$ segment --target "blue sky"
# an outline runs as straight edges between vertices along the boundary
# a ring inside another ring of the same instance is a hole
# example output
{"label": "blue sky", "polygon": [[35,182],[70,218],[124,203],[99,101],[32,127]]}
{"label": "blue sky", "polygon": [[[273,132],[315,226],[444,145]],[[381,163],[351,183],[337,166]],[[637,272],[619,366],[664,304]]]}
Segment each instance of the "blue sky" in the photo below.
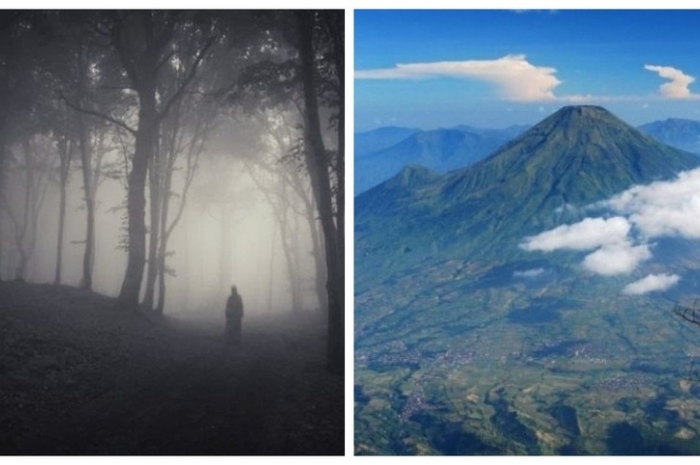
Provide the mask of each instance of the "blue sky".
{"label": "blue sky", "polygon": [[388,125],[427,128],[455,126],[459,124],[498,128],[516,124],[533,124],[562,106],[570,104],[595,104],[604,106],[628,122],[635,125],[670,117],[700,119],[700,80],[700,41],[700,11],[609,10],[507,11],[471,10],[459,11],[441,10],[400,11],[356,10],[355,16],[355,131],[361,131]]}

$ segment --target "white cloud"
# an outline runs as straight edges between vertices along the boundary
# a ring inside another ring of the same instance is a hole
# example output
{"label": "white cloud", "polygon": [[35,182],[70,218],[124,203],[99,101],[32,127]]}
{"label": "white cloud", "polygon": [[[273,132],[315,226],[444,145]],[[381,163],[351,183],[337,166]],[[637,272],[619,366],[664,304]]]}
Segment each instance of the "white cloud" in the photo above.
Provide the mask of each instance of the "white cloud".
{"label": "white cloud", "polygon": [[[529,251],[539,250],[545,252],[562,249],[577,250],[595,250],[586,256],[582,264],[584,269],[602,275],[613,275],[630,273],[651,256],[649,241],[655,238],[674,236],[690,239],[700,239],[700,168],[679,173],[675,180],[654,182],[647,185],[637,185],[609,199],[589,206],[595,209],[605,208],[613,211],[617,216],[608,219],[598,218],[587,218],[575,224],[561,226],[534,236],[525,238],[520,247]],[[670,281],[661,275],[647,279],[644,284]],[[642,284],[632,283],[625,292],[632,293]]]}
{"label": "white cloud", "polygon": [[634,246],[628,242],[605,245],[594,252],[586,256],[583,262],[583,267],[588,270],[597,274],[607,276],[622,274],[627,274],[635,270],[640,263],[651,258],[651,253],[647,244]]}
{"label": "white cloud", "polygon": [[[510,54],[496,59],[452,61],[398,64],[390,68],[363,70],[355,70],[355,79],[391,80],[398,79],[424,79],[447,77],[481,80],[493,84],[497,87],[502,98],[509,101],[524,102],[552,101],[573,104],[613,102],[647,100],[650,96],[628,95],[604,95],[582,94],[555,95],[555,90],[562,82],[556,76],[557,68],[533,65],[524,54]],[[657,73],[660,77],[670,80],[660,86],[658,98],[681,99],[700,99],[700,94],[693,94],[688,87],[695,81],[695,77],[685,74],[681,70],[668,66],[644,65],[644,69]]]}
{"label": "white cloud", "polygon": [[631,228],[630,223],[623,217],[614,217],[609,219],[597,218],[587,218],[578,223],[570,225],[563,225],[537,235],[526,238],[520,247],[528,251],[543,251],[547,252],[560,249],[579,250],[591,250],[602,246],[624,242]]}
{"label": "white cloud", "polygon": [[650,274],[644,278],[627,285],[622,292],[628,295],[640,295],[655,291],[663,291],[675,285],[681,278],[677,275],[659,274],[661,275]]}
{"label": "white cloud", "polygon": [[562,82],[555,76],[556,68],[536,66],[528,62],[525,55],[507,55],[501,58],[492,60],[474,60],[403,64],[398,64],[392,68],[355,71],[355,79],[419,79],[441,77],[470,78],[489,82],[498,86],[501,94],[505,99],[513,101],[532,101],[551,100],[555,99],[553,91]]}
{"label": "white cloud", "polygon": [[700,238],[700,176],[700,168],[680,173],[676,179],[671,181],[660,181],[645,185],[635,186],[597,205],[609,208],[617,213],[628,217],[630,222],[647,238],[666,236],[680,236],[693,239]]}
{"label": "white cloud", "polygon": [[690,91],[689,86],[695,81],[694,77],[686,74],[679,69],[668,66],[644,65],[644,69],[657,73],[660,77],[670,80],[660,86],[659,91],[663,97],[671,99],[700,99],[700,95],[694,94]]}
{"label": "white cloud", "polygon": [[545,272],[544,268],[536,268],[534,269],[530,269],[523,271],[515,271],[513,274],[514,277],[531,278],[536,277],[540,275]]}

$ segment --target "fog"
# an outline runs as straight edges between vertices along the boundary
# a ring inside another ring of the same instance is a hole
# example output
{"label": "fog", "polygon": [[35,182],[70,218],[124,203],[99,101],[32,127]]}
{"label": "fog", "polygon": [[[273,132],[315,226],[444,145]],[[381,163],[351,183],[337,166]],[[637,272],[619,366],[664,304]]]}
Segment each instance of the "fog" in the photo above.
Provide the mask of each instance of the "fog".
{"label": "fog", "polygon": [[74,11],[6,10],[0,12],[0,335],[2,350],[0,453],[42,455],[215,455],[342,454],[344,449],[344,10],[277,11],[117,10]]}
{"label": "fog", "polygon": [[[204,149],[180,219],[169,241],[167,265],[172,274],[167,275],[165,313],[192,318],[223,319],[223,310],[231,285],[236,285],[243,298],[248,316],[273,314],[292,311],[292,291],[279,224],[269,200],[251,176],[262,177],[270,190],[279,190],[282,181],[253,167],[255,163],[272,160],[274,169],[280,171],[288,168],[275,159],[271,145],[260,133],[252,131],[251,125],[222,116],[216,134],[209,143],[208,147],[227,147],[228,151]],[[126,234],[124,221],[125,179],[121,174],[117,179],[103,177],[97,192],[95,225],[96,241],[93,277],[93,290],[111,296],[118,296],[126,265],[126,252],[123,247]],[[38,215],[36,248],[29,261],[24,279],[33,282],[53,283],[55,275],[59,215],[59,185],[48,179],[44,200]],[[80,286],[86,227],[84,195],[80,180],[80,165],[71,169],[68,187],[62,274],[63,284]],[[320,311],[320,304],[314,287],[315,269],[311,232],[302,213],[304,207],[301,200],[291,195],[286,198],[289,202],[291,221],[295,231],[285,239],[296,246],[292,250],[298,263],[297,271],[302,290],[300,310]],[[15,235],[12,221],[1,221],[3,244],[1,258],[3,279],[14,279],[20,254],[11,240]],[[19,215],[25,199],[22,173],[11,172],[5,183],[6,197],[14,215]],[[181,170],[175,174],[172,199],[174,209],[179,207],[184,180]],[[118,163],[121,154],[114,150],[105,154],[104,165]],[[262,146],[268,153],[253,153]],[[43,149],[56,150],[49,144]],[[145,275],[141,295],[145,292]],[[2,215],[10,216],[6,208]]]}
{"label": "fog", "polygon": [[114,296],[122,306],[191,319],[222,319],[225,303],[233,285],[243,297],[247,317],[272,316],[285,312],[342,313],[344,196],[342,14],[328,11],[306,16],[286,11],[196,12],[8,11],[0,17],[0,59],[4,105],[0,117],[0,279],[69,285]]}

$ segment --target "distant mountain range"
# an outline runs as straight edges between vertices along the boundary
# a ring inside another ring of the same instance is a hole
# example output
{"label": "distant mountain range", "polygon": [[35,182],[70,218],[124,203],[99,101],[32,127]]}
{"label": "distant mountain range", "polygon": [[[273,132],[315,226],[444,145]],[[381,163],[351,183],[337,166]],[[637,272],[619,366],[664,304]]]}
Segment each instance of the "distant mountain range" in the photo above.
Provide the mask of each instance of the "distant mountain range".
{"label": "distant mountain range", "polygon": [[[523,125],[512,126],[505,129],[481,129],[463,125],[452,128],[426,131],[414,128],[392,127],[383,127],[369,131],[355,134],[355,196],[395,175],[408,165],[420,165],[439,173],[468,166],[488,156],[505,143],[527,130],[531,126]],[[676,148],[700,155],[700,121],[674,118],[641,125],[638,129],[663,143]]]}
{"label": "distant mountain range", "polygon": [[361,158],[368,154],[390,147],[400,142],[410,136],[421,131],[420,129],[416,129],[400,127],[382,127],[369,131],[356,133],[354,139],[354,149],[356,158]]}
{"label": "distant mountain range", "polygon": [[[569,106],[559,110],[473,165],[444,173],[411,163],[390,179],[358,195],[355,200],[355,378],[356,451],[375,454],[456,453],[604,453],[615,448],[617,430],[639,438],[656,437],[667,445],[677,430],[691,427],[682,420],[649,432],[646,425],[661,424],[665,410],[693,394],[678,389],[678,377],[694,360],[688,353],[700,346],[700,334],[695,327],[686,328],[671,312],[673,303],[696,295],[700,286],[700,249],[695,242],[675,237],[637,246],[618,213],[603,211],[600,203],[629,188],[675,178],[679,172],[700,166],[700,157],[661,143],[598,106]],[[634,281],[633,292],[658,280],[679,280],[666,272],[681,274],[681,282],[672,292],[630,296],[621,290]],[[646,260],[638,270],[613,275],[597,274],[582,266],[584,258],[604,267],[623,267],[636,253]],[[548,231],[551,244],[568,237],[569,249],[524,249],[524,241]],[[592,238],[610,246],[600,254],[585,243]],[[697,442],[674,442],[669,451],[683,452]],[[578,437],[586,429],[585,442]]]}
{"label": "distant mountain range", "polygon": [[662,142],[671,146],[697,154],[700,154],[700,121],[675,118],[670,118],[662,121],[657,121],[640,126],[639,129],[649,135]]}
{"label": "distant mountain range", "polygon": [[474,128],[467,126],[459,126],[454,128],[430,130],[426,131],[406,128],[383,128],[355,135],[355,195],[361,193],[398,173],[407,165],[417,164],[440,173],[466,166],[485,157],[502,145],[525,130],[527,126],[512,126],[503,130]]}
{"label": "distant mountain range", "polygon": [[[365,233],[370,237],[373,230],[382,230],[380,241],[393,244],[408,243],[416,250],[433,248],[436,242],[444,245],[451,242],[459,246],[460,254],[473,245],[481,245],[471,253],[485,253],[489,245],[497,243],[496,238],[520,239],[525,235],[554,225],[563,218],[555,212],[570,204],[584,205],[609,197],[635,184],[670,178],[677,172],[700,164],[697,157],[662,144],[623,122],[604,109],[590,105],[564,108],[509,142],[487,158],[465,168],[441,175],[410,164],[396,177],[356,197],[355,210],[355,224],[360,232],[356,247],[362,247]],[[421,235],[410,231],[420,226]]]}

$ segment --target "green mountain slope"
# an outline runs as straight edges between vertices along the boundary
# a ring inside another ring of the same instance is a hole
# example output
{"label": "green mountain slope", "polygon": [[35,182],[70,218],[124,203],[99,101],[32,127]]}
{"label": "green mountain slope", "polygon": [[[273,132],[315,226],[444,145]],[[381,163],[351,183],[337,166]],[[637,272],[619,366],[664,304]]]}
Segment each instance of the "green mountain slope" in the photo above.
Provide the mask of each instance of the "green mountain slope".
{"label": "green mountain slope", "polygon": [[420,131],[410,135],[394,145],[379,148],[369,153],[365,152],[365,144],[355,148],[355,193],[359,194],[399,173],[406,165],[417,164],[441,173],[470,165],[492,153],[505,143],[522,133],[526,129],[522,126],[514,126],[504,129],[483,129],[466,126],[459,126],[454,128]]}
{"label": "green mountain slope", "polygon": [[[654,256],[676,257],[662,264],[655,257],[629,276],[599,276],[585,271],[579,266],[586,251],[527,252],[518,247],[523,238],[558,225],[576,222],[591,212],[582,208],[635,185],[674,177],[677,172],[700,165],[696,156],[664,145],[628,125],[601,107],[581,106],[561,109],[486,159],[470,167],[441,175],[413,166],[355,199],[355,412],[356,454],[699,454],[700,388],[682,377],[700,361],[700,331],[672,315],[673,303],[692,297],[700,287],[700,247],[680,239],[660,240],[654,246]],[[633,297],[620,292],[625,285],[650,273],[674,272],[683,276],[675,291]]]}
{"label": "green mountain slope", "polygon": [[[355,222],[361,234],[356,240],[361,250],[364,246],[377,250],[389,243],[412,242],[411,249],[446,249],[450,253],[485,255],[502,252],[503,241],[517,242],[524,236],[577,218],[575,208],[606,198],[636,184],[671,178],[679,171],[697,166],[700,162],[694,155],[666,146],[625,123],[600,106],[568,106],[556,112],[492,155],[470,167],[448,173],[423,185],[411,195],[403,195],[404,202],[394,202],[394,212],[375,217],[373,207],[379,197],[385,200],[392,195],[387,189],[393,181],[379,186],[356,199]],[[372,237],[372,231],[380,231],[382,237]]]}

